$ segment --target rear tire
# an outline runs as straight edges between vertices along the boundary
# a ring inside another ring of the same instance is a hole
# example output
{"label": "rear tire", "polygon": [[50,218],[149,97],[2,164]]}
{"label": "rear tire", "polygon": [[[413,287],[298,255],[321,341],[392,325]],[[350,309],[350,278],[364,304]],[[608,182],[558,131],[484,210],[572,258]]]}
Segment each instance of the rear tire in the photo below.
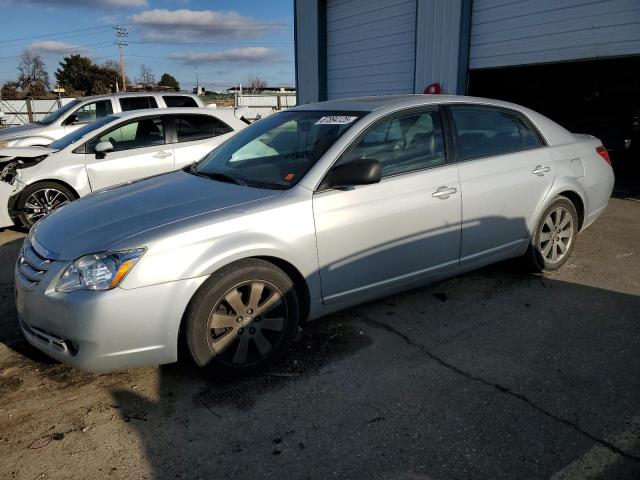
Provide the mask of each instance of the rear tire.
{"label": "rear tire", "polygon": [[568,260],[574,248],[577,238],[579,224],[577,212],[573,203],[567,197],[557,196],[544,211],[534,230],[528,250],[525,256],[528,264],[534,271],[543,272],[548,272],[557,270]]}
{"label": "rear tire", "polygon": [[196,293],[187,310],[185,318],[185,338],[189,352],[197,365],[208,369],[210,373],[221,379],[249,375],[265,370],[274,361],[282,356],[296,333],[299,317],[299,303],[292,280],[280,269],[267,261],[256,259],[245,259],[226,266],[211,276]]}
{"label": "rear tire", "polygon": [[64,205],[72,201],[77,199],[77,195],[69,188],[57,182],[39,182],[28,186],[22,191],[16,204],[16,208],[20,213],[18,218],[24,227],[30,228],[39,220]]}

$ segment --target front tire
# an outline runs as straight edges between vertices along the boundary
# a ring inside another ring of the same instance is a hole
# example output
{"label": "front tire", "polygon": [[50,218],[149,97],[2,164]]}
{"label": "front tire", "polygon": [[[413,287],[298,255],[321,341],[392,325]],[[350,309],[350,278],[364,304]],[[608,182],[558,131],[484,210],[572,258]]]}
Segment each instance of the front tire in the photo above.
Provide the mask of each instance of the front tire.
{"label": "front tire", "polygon": [[557,270],[568,260],[576,243],[579,226],[577,211],[573,203],[567,197],[559,196],[546,208],[537,224],[526,255],[528,262],[533,269],[540,272],[548,272]]}
{"label": "front tire", "polygon": [[299,301],[292,281],[281,269],[266,261],[258,259],[246,259],[234,263],[213,274],[203,285],[194,297],[186,313],[185,337],[188,348],[196,364],[207,369],[218,377],[227,378],[248,375],[262,371],[283,354],[296,332],[299,318]]}
{"label": "front tire", "polygon": [[30,229],[37,221],[64,205],[78,198],[75,193],[65,186],[55,182],[38,182],[26,187],[21,193],[16,206],[17,210],[20,212],[18,217],[23,226]]}

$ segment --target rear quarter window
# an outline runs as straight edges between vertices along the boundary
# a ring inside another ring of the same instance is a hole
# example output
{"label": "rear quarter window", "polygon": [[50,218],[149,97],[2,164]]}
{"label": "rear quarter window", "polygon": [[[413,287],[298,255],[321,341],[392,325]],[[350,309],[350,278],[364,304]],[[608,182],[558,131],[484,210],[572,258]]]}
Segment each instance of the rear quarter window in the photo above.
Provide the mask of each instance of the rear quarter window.
{"label": "rear quarter window", "polygon": [[133,97],[125,97],[119,99],[120,106],[122,111],[128,111],[141,109],[158,108],[157,102],[153,96],[137,96]]}
{"label": "rear quarter window", "polygon": [[197,107],[199,106],[196,101],[192,97],[180,95],[167,95],[162,97],[167,107],[171,108],[172,107]]}

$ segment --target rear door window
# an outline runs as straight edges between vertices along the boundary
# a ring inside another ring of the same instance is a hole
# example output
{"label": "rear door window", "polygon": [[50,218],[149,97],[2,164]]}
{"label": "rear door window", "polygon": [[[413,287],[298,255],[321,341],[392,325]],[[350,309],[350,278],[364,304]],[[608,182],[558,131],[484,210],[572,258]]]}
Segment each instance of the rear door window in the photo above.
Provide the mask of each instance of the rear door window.
{"label": "rear door window", "polygon": [[475,158],[487,157],[520,151],[540,147],[540,141],[531,129],[520,119],[516,113],[503,110],[484,107],[464,106],[451,106],[450,110],[453,117],[458,160],[467,160]]}
{"label": "rear door window", "polygon": [[220,120],[210,115],[185,114],[187,115],[177,115],[173,116],[175,125],[178,142],[187,142],[201,140],[210,138],[232,132],[233,129]]}
{"label": "rear door window", "polygon": [[136,96],[134,97],[124,97],[119,99],[120,106],[122,111],[126,111],[142,109],[157,108],[158,106],[156,101],[153,96]]}
{"label": "rear door window", "polygon": [[167,107],[171,108],[172,107],[198,107],[197,103],[192,97],[181,95],[163,95],[163,99]]}

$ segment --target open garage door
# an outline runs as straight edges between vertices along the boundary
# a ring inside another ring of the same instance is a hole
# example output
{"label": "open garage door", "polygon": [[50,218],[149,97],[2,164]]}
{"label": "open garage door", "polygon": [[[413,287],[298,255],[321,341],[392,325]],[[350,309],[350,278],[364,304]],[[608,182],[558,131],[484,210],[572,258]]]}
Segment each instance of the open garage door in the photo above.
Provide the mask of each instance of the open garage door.
{"label": "open garage door", "polygon": [[608,0],[604,1],[584,0],[526,0],[516,1],[494,0],[472,0],[472,14],[469,65],[471,69],[553,62],[591,58],[620,56],[640,53],[640,0]]}
{"label": "open garage door", "polygon": [[387,0],[375,2],[368,0],[326,0],[326,28],[327,56],[326,61],[327,83],[327,98],[332,99],[368,95],[414,93],[415,45],[415,26],[416,0]]}
{"label": "open garage door", "polygon": [[501,99],[524,105],[542,113],[575,133],[588,133],[600,138],[610,154],[616,177],[616,192],[622,195],[640,196],[640,82],[637,74],[640,70],[640,56],[611,59],[566,62],[538,65],[471,70],[469,76],[469,95]]}

